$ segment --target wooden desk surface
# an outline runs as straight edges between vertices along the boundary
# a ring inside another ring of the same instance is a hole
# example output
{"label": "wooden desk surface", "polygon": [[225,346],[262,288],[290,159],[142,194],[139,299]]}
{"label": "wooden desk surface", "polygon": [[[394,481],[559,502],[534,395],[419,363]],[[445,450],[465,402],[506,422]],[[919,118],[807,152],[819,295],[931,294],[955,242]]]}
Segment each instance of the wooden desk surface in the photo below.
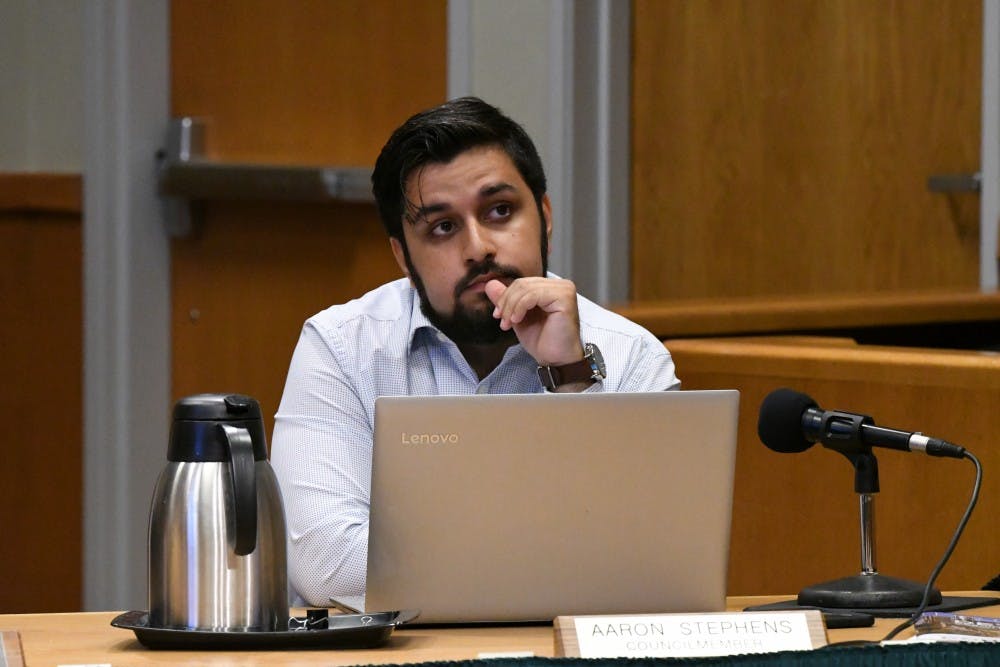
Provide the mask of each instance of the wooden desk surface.
{"label": "wooden desk surface", "polygon": [[756,297],[721,299],[699,299],[623,304],[611,309],[643,326],[660,338],[853,328],[864,327],[1000,320],[1000,291],[984,292],[976,290],[935,290],[918,292],[900,291],[865,294],[790,296],[782,297]]}
{"label": "wooden desk surface", "polygon": [[[362,650],[235,651],[162,651],[146,649],[138,643],[132,632],[111,627],[110,622],[117,612],[92,612],[88,613],[0,615],[0,630],[16,630],[20,633],[25,664],[32,667],[75,664],[146,665],[176,664],[225,665],[277,664],[282,665],[345,665],[425,662],[430,661],[475,659],[483,652],[529,651],[540,657],[550,657],[554,653],[553,630],[551,626],[466,628],[460,629],[398,629],[381,648]],[[899,623],[901,619],[877,619],[873,628],[829,630],[829,642],[859,639],[878,640]],[[731,597],[728,608],[735,611],[750,605],[786,599],[778,597]],[[968,612],[983,615],[1000,616],[1000,604]],[[962,593],[962,595],[986,595],[982,592]],[[899,636],[904,638],[912,633],[908,630]]]}

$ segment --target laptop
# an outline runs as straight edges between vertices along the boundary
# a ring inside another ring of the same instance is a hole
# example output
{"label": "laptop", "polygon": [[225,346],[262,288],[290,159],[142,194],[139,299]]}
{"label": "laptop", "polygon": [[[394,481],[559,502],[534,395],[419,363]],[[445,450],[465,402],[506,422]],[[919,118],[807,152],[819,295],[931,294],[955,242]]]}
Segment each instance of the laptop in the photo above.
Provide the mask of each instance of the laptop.
{"label": "laptop", "polygon": [[646,393],[385,397],[376,400],[365,609],[377,611],[419,609],[422,624],[549,621],[560,615],[723,611],[725,602],[739,395],[735,389]]}

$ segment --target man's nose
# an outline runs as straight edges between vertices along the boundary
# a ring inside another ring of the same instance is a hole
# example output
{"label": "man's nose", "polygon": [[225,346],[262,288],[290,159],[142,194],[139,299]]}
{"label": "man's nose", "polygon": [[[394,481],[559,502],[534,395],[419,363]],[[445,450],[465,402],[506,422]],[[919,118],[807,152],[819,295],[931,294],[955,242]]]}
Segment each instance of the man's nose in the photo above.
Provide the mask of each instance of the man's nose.
{"label": "man's nose", "polygon": [[466,227],[466,263],[473,263],[479,262],[489,257],[494,257],[497,249],[493,232],[485,226],[476,221],[470,221]]}

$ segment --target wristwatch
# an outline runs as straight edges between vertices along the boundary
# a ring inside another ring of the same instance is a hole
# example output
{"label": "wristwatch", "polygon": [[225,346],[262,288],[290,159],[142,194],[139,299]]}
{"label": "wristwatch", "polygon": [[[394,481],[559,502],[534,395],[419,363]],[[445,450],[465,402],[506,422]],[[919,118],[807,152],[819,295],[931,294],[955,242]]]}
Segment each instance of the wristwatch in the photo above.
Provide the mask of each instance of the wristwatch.
{"label": "wristwatch", "polygon": [[537,373],[543,387],[551,391],[562,385],[589,380],[603,380],[606,376],[606,367],[601,353],[598,347],[591,343],[584,343],[584,356],[582,360],[561,366],[538,366]]}

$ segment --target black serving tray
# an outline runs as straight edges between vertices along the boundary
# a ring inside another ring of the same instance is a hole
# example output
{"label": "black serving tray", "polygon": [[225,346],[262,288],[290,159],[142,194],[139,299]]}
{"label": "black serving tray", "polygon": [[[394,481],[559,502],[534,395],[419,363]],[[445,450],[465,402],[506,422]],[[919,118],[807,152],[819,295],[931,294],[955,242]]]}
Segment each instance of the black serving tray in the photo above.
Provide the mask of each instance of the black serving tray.
{"label": "black serving tray", "polygon": [[275,631],[217,631],[150,627],[148,611],[127,611],[114,618],[110,625],[119,628],[132,630],[140,643],[150,649],[190,649],[249,650],[315,648],[337,649],[372,648],[385,642],[397,626],[411,621],[420,614],[416,610],[361,614],[329,615],[328,628]]}

